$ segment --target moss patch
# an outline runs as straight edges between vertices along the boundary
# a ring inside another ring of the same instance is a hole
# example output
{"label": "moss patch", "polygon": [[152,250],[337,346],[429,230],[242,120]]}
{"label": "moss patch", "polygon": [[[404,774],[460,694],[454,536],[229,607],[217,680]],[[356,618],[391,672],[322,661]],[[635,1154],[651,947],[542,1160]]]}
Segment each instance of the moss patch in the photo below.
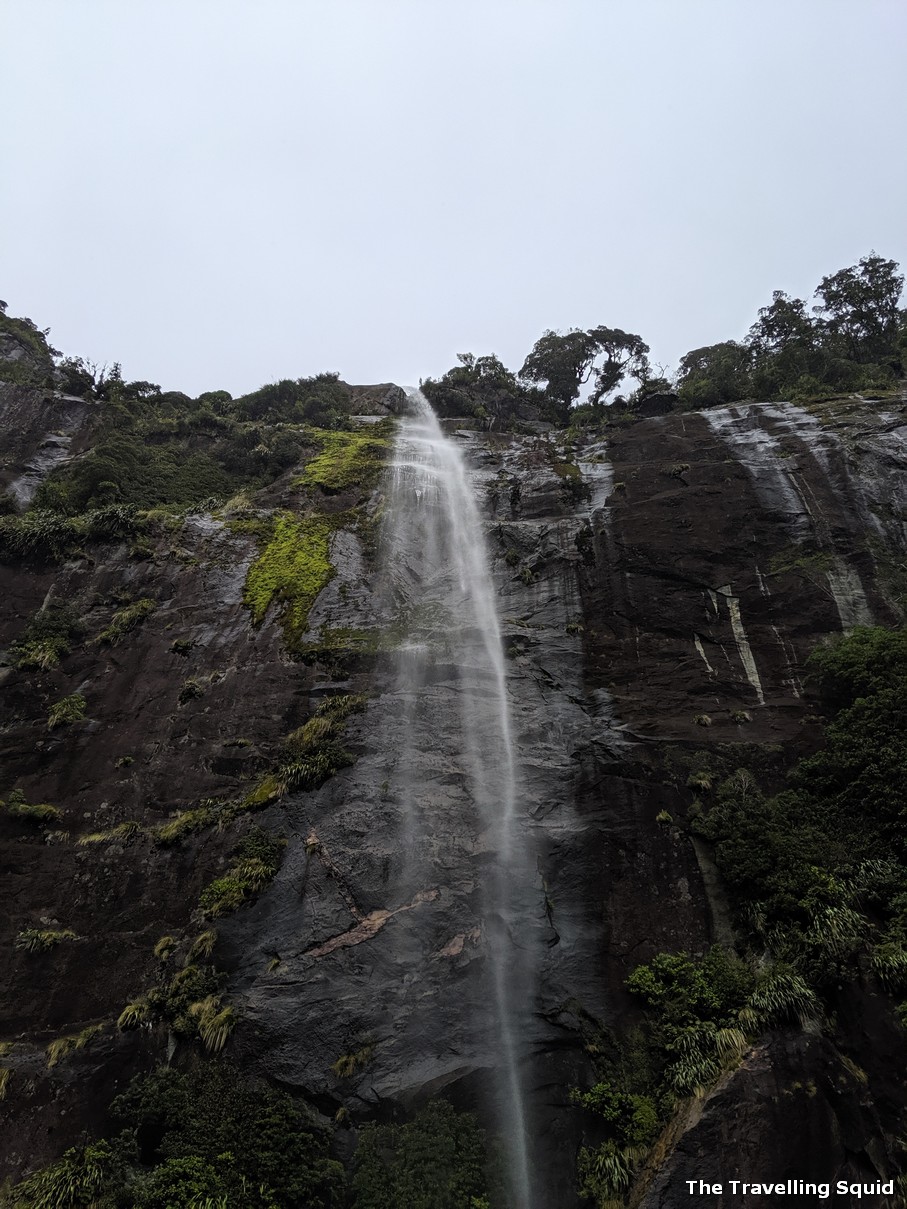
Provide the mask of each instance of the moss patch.
{"label": "moss patch", "polygon": [[582,476],[578,467],[572,463],[559,460],[552,461],[552,468],[555,474],[562,478],[567,479],[580,480]]}
{"label": "moss patch", "polygon": [[331,494],[352,486],[370,487],[377,479],[391,445],[390,422],[382,421],[365,431],[341,431],[315,430],[313,434],[321,446],[320,452],[308,462],[303,473],[297,481],[298,485],[318,488]]}
{"label": "moss patch", "polygon": [[329,559],[329,540],[342,518],[319,516],[296,517],[283,513],[277,519],[271,536],[247,574],[243,600],[252,613],[253,624],[260,626],[273,602],[284,605],[281,619],[287,643],[291,650],[296,650],[307,629],[309,612],[318,596],[336,572]]}

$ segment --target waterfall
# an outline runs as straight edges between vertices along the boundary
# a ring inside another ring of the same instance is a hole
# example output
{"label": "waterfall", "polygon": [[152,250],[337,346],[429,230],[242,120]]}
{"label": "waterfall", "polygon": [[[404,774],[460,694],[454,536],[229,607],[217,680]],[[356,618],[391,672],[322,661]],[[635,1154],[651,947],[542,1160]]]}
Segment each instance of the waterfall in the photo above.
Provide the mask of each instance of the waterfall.
{"label": "waterfall", "polygon": [[532,1209],[528,1124],[522,1076],[522,1039],[528,1033],[521,1021],[530,1008],[530,980],[518,938],[521,912],[517,907],[517,888],[528,866],[517,814],[518,774],[501,632],[482,522],[461,451],[443,432],[423,394],[409,391],[410,413],[400,420],[392,461],[391,482],[384,521],[384,560],[398,626],[393,660],[397,699],[403,702],[405,742],[394,775],[394,794],[402,809],[401,882],[410,890],[444,878],[464,844],[464,829],[474,836],[470,862],[480,880],[480,925],[486,956],[487,1000],[493,1007],[484,1031],[494,1034],[475,1039],[490,1057],[515,1209]]}

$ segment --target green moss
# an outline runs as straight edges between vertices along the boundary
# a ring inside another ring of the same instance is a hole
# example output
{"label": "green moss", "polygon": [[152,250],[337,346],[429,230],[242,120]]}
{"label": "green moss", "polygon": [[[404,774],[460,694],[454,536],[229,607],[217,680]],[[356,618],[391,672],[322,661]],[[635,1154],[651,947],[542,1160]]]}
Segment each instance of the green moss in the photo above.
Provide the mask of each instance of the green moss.
{"label": "green moss", "polygon": [[771,575],[780,575],[792,573],[798,573],[805,577],[812,575],[824,575],[834,567],[834,560],[831,554],[825,551],[809,549],[799,545],[793,545],[781,551],[771,559],[768,570]]}
{"label": "green moss", "polygon": [[248,571],[243,598],[252,615],[253,624],[260,626],[273,602],[282,607],[281,619],[288,646],[293,650],[297,649],[307,629],[309,612],[318,596],[336,572],[329,559],[330,539],[339,522],[339,518],[314,515],[299,517],[284,513],[278,517],[272,536]]}
{"label": "green moss", "polygon": [[364,431],[339,431],[315,430],[314,434],[321,447],[320,452],[309,461],[297,482],[300,486],[319,488],[328,493],[334,493],[353,486],[370,487],[376,482],[391,446],[390,430],[391,422],[383,421]]}
{"label": "green moss", "polygon": [[242,806],[246,809],[255,809],[267,805],[281,796],[281,790],[277,778],[272,774],[268,774],[243,800]]}
{"label": "green moss", "polygon": [[234,910],[243,904],[246,898],[247,887],[238,877],[229,874],[215,880],[206,887],[201,896],[199,906],[206,917],[213,918]]}

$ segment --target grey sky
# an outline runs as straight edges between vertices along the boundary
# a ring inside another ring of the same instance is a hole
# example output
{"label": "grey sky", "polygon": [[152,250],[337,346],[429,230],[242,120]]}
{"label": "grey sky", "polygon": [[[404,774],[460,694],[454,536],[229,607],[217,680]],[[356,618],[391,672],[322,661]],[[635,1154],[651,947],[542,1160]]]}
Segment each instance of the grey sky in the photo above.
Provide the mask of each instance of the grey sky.
{"label": "grey sky", "polygon": [[775,287],[806,296],[822,277],[873,249],[907,266],[906,6],[899,0],[250,0],[5,0],[0,67],[4,84],[1,293],[11,311],[51,326],[54,345],[191,394],[222,387],[237,394],[277,378],[337,369],[348,382],[412,381],[450,368],[458,351],[494,352],[515,369],[544,329],[604,324],[638,332],[669,367],[690,347],[742,335]]}

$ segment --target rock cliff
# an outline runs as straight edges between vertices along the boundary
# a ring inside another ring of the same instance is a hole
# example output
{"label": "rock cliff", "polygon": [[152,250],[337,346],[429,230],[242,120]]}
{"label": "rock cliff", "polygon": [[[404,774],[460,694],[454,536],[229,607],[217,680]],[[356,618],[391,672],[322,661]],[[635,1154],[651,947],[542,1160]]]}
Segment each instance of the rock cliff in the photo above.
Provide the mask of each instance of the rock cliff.
{"label": "rock cliff", "polygon": [[[53,558],[29,553],[0,562],[0,628],[3,768],[0,795],[57,807],[52,822],[0,812],[4,989],[0,996],[1,1063],[12,1071],[1,1107],[0,1175],[16,1176],[107,1126],[107,1105],[133,1074],[194,1044],[161,1025],[118,1030],[120,1012],[161,982],[161,938],[187,944],[205,925],[205,887],[229,874],[236,844],[253,824],[288,841],[274,881],[216,920],[214,959],[236,1019],[228,1050],[242,1066],[301,1094],[327,1118],[345,1108],[336,1146],[348,1154],[357,1122],[395,1118],[441,1090],[462,1107],[480,1106],[496,1056],[478,1042],[486,942],[477,905],[486,871],[482,836],[466,824],[456,754],[445,745],[444,711],[453,709],[458,669],[442,666],[425,692],[436,720],[432,797],[422,805],[437,837],[437,876],[401,899],[394,766],[404,739],[388,656],[400,623],[380,593],[382,479],[308,480],[294,465],[236,510],[202,507],[156,524],[140,539],[110,533]],[[464,453],[487,523],[521,767],[521,801],[535,857],[535,880],[522,888],[522,927],[537,964],[527,1070],[547,1206],[574,1206],[576,1152],[587,1128],[568,1093],[589,1081],[591,1032],[626,1029],[640,1013],[623,983],[634,968],[662,951],[700,953],[733,939],[733,919],[707,843],[690,832],[688,775],[700,752],[757,764],[768,789],[819,742],[821,730],[804,660],[819,641],[860,624],[899,625],[904,601],[907,399],[847,399],[806,407],[759,403],[644,418],[589,439],[527,423],[518,435],[446,423]],[[671,1121],[630,1194],[647,1209],[690,1203],[683,1180],[727,1176],[891,1178],[906,1104],[904,1035],[883,992],[868,976],[840,989],[836,1027],[824,1036],[784,1027],[757,1040],[709,1093]],[[4,487],[21,510],[46,474],[91,446],[94,405],[48,391],[7,386],[0,397]],[[275,515],[323,517],[328,569],[291,641],[279,592],[257,615],[248,587]],[[343,720],[342,742],[353,760],[310,789],[273,784],[286,740],[337,695],[365,700]],[[59,604],[78,611],[83,634],[55,665],[25,667],[15,653],[32,618]],[[27,928],[76,934],[41,954],[16,946]],[[71,697],[83,699],[82,716],[49,727],[49,711]],[[388,389],[360,395],[363,411],[387,412]],[[49,1065],[47,1045],[63,1037],[72,1043]]]}

